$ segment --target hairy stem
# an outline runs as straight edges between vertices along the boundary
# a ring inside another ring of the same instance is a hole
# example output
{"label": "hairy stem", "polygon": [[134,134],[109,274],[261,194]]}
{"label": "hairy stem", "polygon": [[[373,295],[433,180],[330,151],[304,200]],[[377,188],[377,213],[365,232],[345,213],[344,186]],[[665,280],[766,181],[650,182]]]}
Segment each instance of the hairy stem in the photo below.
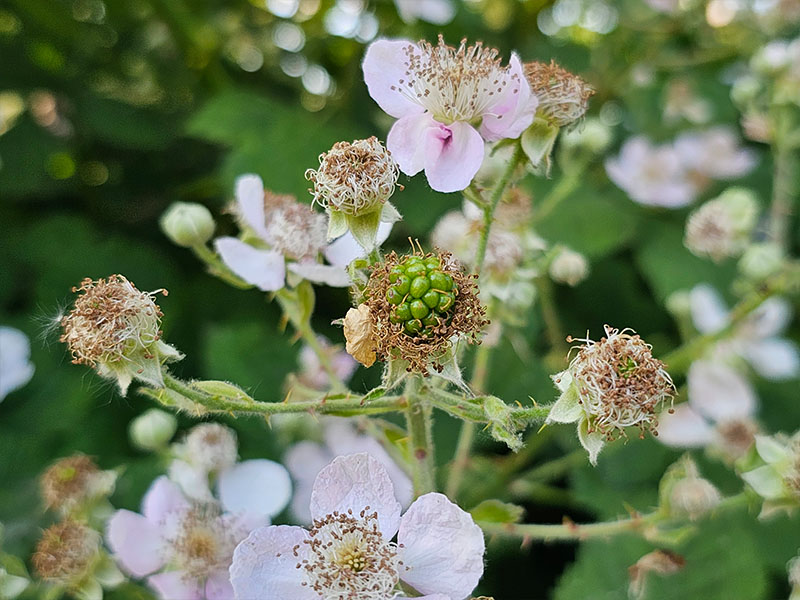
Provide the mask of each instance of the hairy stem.
{"label": "hairy stem", "polygon": [[432,433],[432,424],[431,407],[418,392],[420,387],[419,376],[413,376],[408,379],[405,387],[404,394],[407,400],[406,418],[412,464],[412,477],[415,497],[431,492],[436,490],[435,475],[435,460]]}

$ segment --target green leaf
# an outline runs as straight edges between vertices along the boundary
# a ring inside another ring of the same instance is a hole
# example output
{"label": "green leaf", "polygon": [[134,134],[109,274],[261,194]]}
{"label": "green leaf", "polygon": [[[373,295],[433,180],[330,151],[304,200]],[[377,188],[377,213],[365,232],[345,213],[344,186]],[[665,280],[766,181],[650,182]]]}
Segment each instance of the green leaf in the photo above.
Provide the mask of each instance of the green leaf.
{"label": "green leaf", "polygon": [[475,506],[469,511],[475,521],[480,521],[492,523],[517,523],[521,521],[525,511],[523,507],[510,503],[503,502],[496,499],[488,499]]}
{"label": "green leaf", "polygon": [[[741,523],[752,519],[746,513],[738,512],[702,522],[696,535],[686,540],[674,550],[685,559],[685,568],[669,576],[648,575],[644,600],[684,600],[688,599],[763,600],[767,592],[764,564],[751,536]],[[561,579],[554,595],[555,600],[579,600],[613,598],[626,598],[629,581],[628,568],[653,548],[649,542],[627,534],[608,540],[595,539],[584,543],[580,548],[577,560]]]}

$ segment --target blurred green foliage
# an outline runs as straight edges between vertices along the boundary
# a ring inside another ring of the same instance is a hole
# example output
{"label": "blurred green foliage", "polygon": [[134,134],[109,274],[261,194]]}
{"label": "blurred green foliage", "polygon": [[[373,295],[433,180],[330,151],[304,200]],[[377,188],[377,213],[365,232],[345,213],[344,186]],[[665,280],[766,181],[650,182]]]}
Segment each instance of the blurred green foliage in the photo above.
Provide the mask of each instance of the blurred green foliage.
{"label": "blurred green foliage", "polygon": [[[33,340],[34,380],[0,404],[0,519],[5,525],[5,551],[26,557],[49,518],[40,506],[35,477],[54,459],[79,451],[95,456],[104,469],[126,464],[114,498],[115,506],[135,508],[151,480],[165,467],[151,456],[137,452],[127,441],[126,424],[151,405],[134,394],[124,399],[87,370],[70,364],[54,323],[70,299],[70,288],[84,278],[123,273],[143,289],[167,288],[171,294],[161,301],[166,339],[186,353],[179,375],[236,381],[262,400],[279,400],[284,376],[295,367],[299,345],[279,325],[279,310],[254,291],[238,292],[209,277],[187,251],[173,246],[159,232],[157,218],[174,200],[202,202],[218,215],[230,199],[234,177],[245,172],[260,173],[269,188],[310,199],[303,174],[333,142],[386,133],[389,122],[369,98],[359,74],[362,40],[327,34],[325,16],[336,3],[324,0],[308,16],[280,19],[256,1],[156,0],[13,0],[0,6],[0,91],[24,106],[14,112],[0,101],[0,323],[22,328]],[[440,29],[449,41],[480,38],[507,54],[514,48],[525,59],[558,60],[598,88],[590,113],[602,116],[622,140],[633,130],[664,140],[692,123],[661,119],[669,89],[678,81],[709,102],[712,122],[735,122],[738,117],[728,96],[731,68],[774,33],[744,21],[717,30],[706,23],[699,9],[680,17],[659,17],[641,2],[599,3],[616,14],[617,24],[606,34],[573,24],[543,35],[541,11],[552,20],[552,3],[534,0],[475,0],[461,5],[453,22],[443,27],[399,21],[391,1],[371,4],[381,35],[433,39]],[[639,207],[608,181],[598,158],[560,206],[536,226],[540,236],[583,252],[592,260],[592,276],[575,289],[558,288],[557,299],[564,333],[597,332],[604,323],[635,328],[662,354],[678,343],[678,334],[663,305],[668,294],[706,280],[725,292],[733,276],[733,265],[698,260],[681,245],[686,211],[666,212]],[[686,557],[687,568],[671,578],[651,577],[647,598],[765,599],[786,596],[784,564],[798,550],[800,525],[783,520],[764,527],[743,511],[702,525],[697,536],[674,549]],[[506,600],[625,598],[628,567],[653,547],[639,538],[622,536],[575,546],[527,545],[490,540],[486,577],[479,591]],[[564,492],[567,508],[525,502],[526,520],[559,522],[565,510],[574,520],[624,515],[626,504],[643,511],[654,505],[657,481],[677,454],[649,439],[607,449],[596,470],[584,465],[554,484]],[[496,352],[489,390],[508,401],[553,398],[541,319],[536,307],[523,328],[509,332]],[[439,215],[460,205],[460,196],[433,193],[421,178],[404,178],[395,203],[404,216],[389,242],[402,247],[408,235],[424,239]],[[800,423],[796,381],[778,385],[759,383],[765,423],[779,430]],[[264,421],[229,421],[240,432],[242,455],[280,458],[282,450]],[[319,288],[315,324],[338,343],[342,334],[328,324],[349,307],[345,293]],[[286,71],[288,58],[323,67],[336,86],[316,95]],[[276,28],[289,22],[302,32],[306,46],[297,54],[275,46]],[[442,416],[436,425],[440,462],[451,456],[458,424]],[[557,431],[532,464],[576,448],[571,432]],[[766,202],[770,191],[770,159],[762,146],[760,168],[747,180]],[[535,199],[543,198],[564,175],[557,163],[549,179],[527,180]],[[375,383],[375,373],[358,373],[352,388],[360,391]],[[147,597],[134,585],[113,592],[112,598]],[[505,452],[484,435],[479,444],[489,457]],[[726,470],[708,466],[722,487],[732,484]],[[634,70],[646,67],[650,81],[634,86]],[[222,217],[218,232],[233,231],[230,219]],[[498,498],[511,500],[502,485]]]}

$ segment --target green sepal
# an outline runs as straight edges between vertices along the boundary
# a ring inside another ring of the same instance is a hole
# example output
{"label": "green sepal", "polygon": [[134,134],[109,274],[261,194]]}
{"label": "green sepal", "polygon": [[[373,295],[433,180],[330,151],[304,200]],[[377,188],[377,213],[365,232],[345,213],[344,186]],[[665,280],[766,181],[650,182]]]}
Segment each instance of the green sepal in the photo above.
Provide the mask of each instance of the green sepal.
{"label": "green sepal", "polygon": [[382,211],[375,211],[367,214],[358,216],[350,215],[346,215],[347,225],[353,236],[366,253],[370,252],[374,249],[378,230],[381,220]]}
{"label": "green sepal", "polygon": [[328,241],[333,240],[345,234],[348,230],[348,222],[345,213],[335,210],[328,210],[329,220],[328,224],[327,237]]}
{"label": "green sepal", "polygon": [[579,395],[576,386],[569,384],[562,392],[559,398],[554,404],[548,414],[546,421],[548,424],[553,422],[564,423],[572,423],[578,421],[584,414],[583,408],[579,401]]}
{"label": "green sepal", "polygon": [[525,429],[526,423],[523,421],[514,417],[512,408],[501,399],[493,396],[483,399],[483,407],[485,415],[489,425],[489,433],[495,441],[505,443],[512,451],[517,452],[522,448],[523,444],[521,436],[521,432]]}
{"label": "green sepal", "polygon": [[501,523],[508,524],[521,522],[525,511],[523,507],[510,503],[503,502],[496,499],[488,499],[483,501],[468,511],[475,521],[480,521],[490,523]]}
{"label": "green sepal", "polygon": [[522,148],[531,163],[534,167],[544,166],[545,170],[549,172],[550,162],[550,157],[559,131],[558,127],[541,118],[536,118],[533,123],[522,135],[520,140]]}
{"label": "green sepal", "polygon": [[589,461],[593,466],[597,466],[597,458],[605,443],[605,437],[596,430],[589,432],[589,421],[585,418],[580,420],[577,428],[579,440],[584,449],[586,449],[589,455]]}
{"label": "green sepal", "polygon": [[394,223],[398,221],[402,220],[402,214],[388,201],[384,203],[382,208],[380,212],[380,222],[389,223]]}
{"label": "green sepal", "polygon": [[382,376],[382,387],[388,391],[394,388],[402,382],[408,375],[407,366],[408,368],[408,362],[399,358],[390,358],[385,364]]}

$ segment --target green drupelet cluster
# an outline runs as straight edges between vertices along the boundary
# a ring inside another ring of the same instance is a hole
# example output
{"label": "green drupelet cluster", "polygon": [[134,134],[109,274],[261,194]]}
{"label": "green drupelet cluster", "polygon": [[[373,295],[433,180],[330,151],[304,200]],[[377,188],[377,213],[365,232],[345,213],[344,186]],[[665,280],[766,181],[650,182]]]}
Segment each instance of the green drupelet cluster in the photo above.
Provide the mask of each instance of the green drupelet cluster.
{"label": "green drupelet cluster", "polygon": [[410,255],[405,257],[389,271],[389,280],[391,284],[386,293],[386,301],[395,307],[390,314],[390,322],[403,324],[405,333],[412,336],[429,337],[437,327],[448,322],[451,317],[457,291],[453,278],[443,270],[440,259],[435,256],[422,257],[417,255]]}

